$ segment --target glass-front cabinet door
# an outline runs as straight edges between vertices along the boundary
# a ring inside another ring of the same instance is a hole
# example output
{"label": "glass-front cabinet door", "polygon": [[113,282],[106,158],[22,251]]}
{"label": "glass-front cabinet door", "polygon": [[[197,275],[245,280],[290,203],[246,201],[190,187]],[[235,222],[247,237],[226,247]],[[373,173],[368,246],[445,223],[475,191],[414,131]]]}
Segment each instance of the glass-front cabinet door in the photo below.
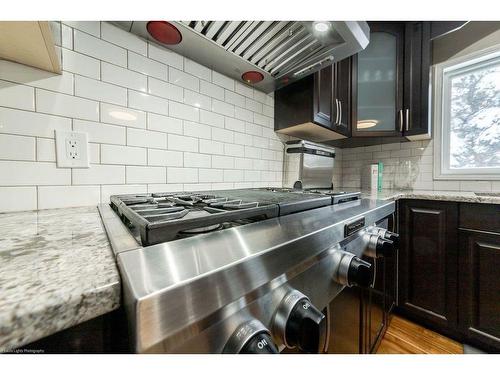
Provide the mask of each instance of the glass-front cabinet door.
{"label": "glass-front cabinet door", "polygon": [[404,32],[405,28],[404,23],[392,22],[375,22],[370,24],[370,42],[366,49],[357,54],[354,60],[353,72],[355,89],[353,95],[353,104],[356,109],[351,130],[354,137],[373,136],[394,136],[401,135],[403,123],[403,100]]}

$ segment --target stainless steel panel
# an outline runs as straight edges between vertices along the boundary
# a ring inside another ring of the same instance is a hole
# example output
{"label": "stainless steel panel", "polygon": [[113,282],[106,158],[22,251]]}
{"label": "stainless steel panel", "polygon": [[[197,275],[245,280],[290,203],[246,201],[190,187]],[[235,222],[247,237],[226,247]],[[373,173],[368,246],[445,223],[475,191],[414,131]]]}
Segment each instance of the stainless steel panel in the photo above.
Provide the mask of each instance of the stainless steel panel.
{"label": "stainless steel panel", "polygon": [[301,173],[300,173],[303,189],[322,188],[330,188],[332,184],[334,162],[333,158],[303,153],[302,158]]}
{"label": "stainless steel panel", "polygon": [[[185,352],[221,352],[223,343],[237,326],[250,316],[258,318],[265,324],[270,324],[275,300],[280,300],[290,287],[297,288],[311,299],[317,307],[322,308],[343,288],[330,277],[318,278],[318,272],[331,273],[331,247],[344,240],[344,224],[358,216],[364,216],[368,226],[394,212],[394,202],[363,200],[330,206],[163,244],[120,253],[117,257],[123,280],[125,305],[131,325],[135,349],[140,352]],[[214,331],[220,339],[209,338]],[[362,240],[361,232],[353,237]],[[352,250],[363,251],[358,245]]]}

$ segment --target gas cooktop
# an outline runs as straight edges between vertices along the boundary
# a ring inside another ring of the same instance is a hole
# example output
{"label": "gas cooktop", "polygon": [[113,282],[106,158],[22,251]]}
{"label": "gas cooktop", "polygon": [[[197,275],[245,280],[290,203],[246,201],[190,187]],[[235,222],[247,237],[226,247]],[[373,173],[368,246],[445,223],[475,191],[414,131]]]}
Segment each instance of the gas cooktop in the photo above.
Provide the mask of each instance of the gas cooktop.
{"label": "gas cooktop", "polygon": [[351,193],[324,191],[305,191],[282,188],[256,188],[254,189],[243,189],[195,192],[157,193],[119,195],[111,196],[111,206],[129,228],[132,233],[143,246],[147,246],[182,238],[242,225],[275,217],[344,202],[359,198],[359,193]]}

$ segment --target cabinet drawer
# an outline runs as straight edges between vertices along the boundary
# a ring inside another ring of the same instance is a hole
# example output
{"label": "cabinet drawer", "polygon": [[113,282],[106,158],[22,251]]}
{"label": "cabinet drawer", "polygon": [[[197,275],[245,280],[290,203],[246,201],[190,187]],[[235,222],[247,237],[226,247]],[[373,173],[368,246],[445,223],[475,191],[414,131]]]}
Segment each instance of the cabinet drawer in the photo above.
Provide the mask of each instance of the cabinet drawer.
{"label": "cabinet drawer", "polygon": [[459,226],[460,228],[494,232],[500,233],[500,205],[476,203],[465,203],[459,205]]}

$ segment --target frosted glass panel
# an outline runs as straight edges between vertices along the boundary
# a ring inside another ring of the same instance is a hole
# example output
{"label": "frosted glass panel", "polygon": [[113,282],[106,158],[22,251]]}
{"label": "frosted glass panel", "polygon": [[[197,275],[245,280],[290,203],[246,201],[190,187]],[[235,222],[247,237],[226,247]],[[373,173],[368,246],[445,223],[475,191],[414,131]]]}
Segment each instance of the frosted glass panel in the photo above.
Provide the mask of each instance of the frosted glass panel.
{"label": "frosted glass panel", "polygon": [[395,129],[396,113],[396,82],[397,64],[396,51],[397,45],[395,36],[384,32],[373,32],[370,36],[370,42],[367,48],[358,54],[358,106],[357,110],[358,122],[357,127],[359,131],[390,131]]}

